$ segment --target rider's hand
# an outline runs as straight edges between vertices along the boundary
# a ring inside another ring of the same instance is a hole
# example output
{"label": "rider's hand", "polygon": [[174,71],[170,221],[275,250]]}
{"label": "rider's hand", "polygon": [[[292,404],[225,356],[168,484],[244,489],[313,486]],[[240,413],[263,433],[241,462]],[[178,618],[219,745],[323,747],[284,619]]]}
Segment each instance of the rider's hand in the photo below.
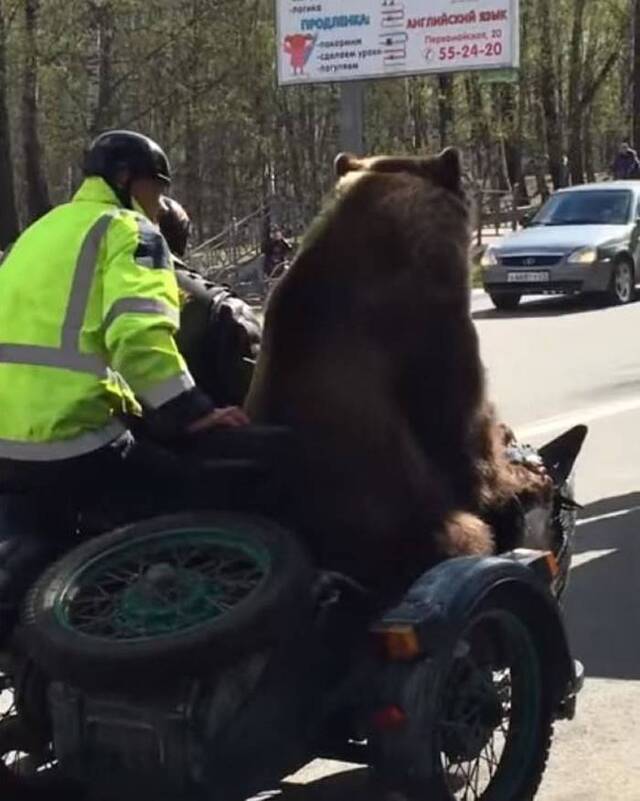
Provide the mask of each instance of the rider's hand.
{"label": "rider's hand", "polygon": [[237,427],[249,424],[250,420],[241,408],[233,406],[216,409],[191,424],[187,429],[189,433],[195,433],[215,427],[220,426],[224,426]]}

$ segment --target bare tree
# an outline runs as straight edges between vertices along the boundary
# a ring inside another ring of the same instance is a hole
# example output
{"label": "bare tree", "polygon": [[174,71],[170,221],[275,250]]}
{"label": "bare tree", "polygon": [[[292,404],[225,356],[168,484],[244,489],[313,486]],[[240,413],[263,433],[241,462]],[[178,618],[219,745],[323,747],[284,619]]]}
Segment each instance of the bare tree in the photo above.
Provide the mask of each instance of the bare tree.
{"label": "bare tree", "polygon": [[640,147],[640,0],[635,0],[633,4],[633,54],[632,59],[633,69],[633,84],[632,105],[633,111],[632,115],[633,123],[633,143],[636,148]]}
{"label": "bare tree", "polygon": [[569,108],[568,112],[569,160],[569,168],[572,184],[580,184],[584,182],[584,163],[583,140],[583,109],[581,99],[583,84],[583,72],[584,66],[583,57],[584,19],[586,0],[574,0],[573,17],[569,58]]}
{"label": "bare tree", "polygon": [[538,79],[538,92],[542,104],[549,168],[554,189],[564,185],[563,154],[563,142],[564,138],[560,113],[558,93],[559,89],[557,77],[554,67],[555,60],[554,55],[555,50],[554,43],[555,39],[552,28],[550,0],[539,0],[540,28],[540,45]]}
{"label": "bare tree", "polygon": [[439,75],[437,78],[438,94],[438,126],[440,142],[440,147],[443,148],[450,144],[451,129],[454,122],[453,97],[453,78],[449,75]]}
{"label": "bare tree", "polygon": [[39,0],[25,0],[24,10],[25,18],[25,48],[23,73],[22,114],[23,149],[25,166],[27,210],[29,221],[33,221],[47,212],[51,207],[47,183],[44,171],[42,149],[39,136],[38,113],[38,60],[37,31],[39,11]]}
{"label": "bare tree", "polygon": [[[606,50],[601,39],[598,18],[593,30],[586,37],[584,20],[587,0],[574,0],[574,10],[569,59],[569,107],[568,112],[569,168],[573,185],[583,183],[585,168],[585,118],[590,119],[589,111],[598,91],[616,63],[620,54],[620,47],[618,43],[611,45],[609,52],[601,63],[595,66],[598,54]],[[593,175],[593,165],[590,168]]]}
{"label": "bare tree", "polygon": [[8,22],[8,18],[5,14],[4,4],[0,1],[0,249],[3,249],[17,237],[19,232],[19,223],[16,205],[13,173],[11,137],[7,97],[7,69],[6,38]]}
{"label": "bare tree", "polygon": [[95,136],[108,125],[110,116],[111,97],[113,85],[112,68],[112,55],[114,36],[114,27],[113,12],[110,0],[88,0],[89,32],[88,51],[86,61],[88,77],[88,130],[91,136]]}

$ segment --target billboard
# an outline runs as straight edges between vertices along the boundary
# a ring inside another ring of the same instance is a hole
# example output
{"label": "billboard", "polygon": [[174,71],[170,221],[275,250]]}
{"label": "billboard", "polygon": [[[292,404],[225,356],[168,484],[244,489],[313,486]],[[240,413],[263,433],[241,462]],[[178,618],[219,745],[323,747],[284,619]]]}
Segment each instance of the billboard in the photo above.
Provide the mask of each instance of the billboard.
{"label": "billboard", "polygon": [[278,45],[277,67],[279,83],[284,85],[378,78],[396,76],[488,69],[513,68],[519,66],[519,0],[276,0],[276,22]]}

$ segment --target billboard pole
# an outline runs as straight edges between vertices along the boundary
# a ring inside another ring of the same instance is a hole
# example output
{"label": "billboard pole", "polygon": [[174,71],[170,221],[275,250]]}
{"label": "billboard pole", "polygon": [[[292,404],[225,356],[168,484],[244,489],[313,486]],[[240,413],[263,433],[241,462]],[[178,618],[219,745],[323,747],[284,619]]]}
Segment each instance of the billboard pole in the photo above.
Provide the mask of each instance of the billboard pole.
{"label": "billboard pole", "polygon": [[364,155],[364,95],[365,81],[349,81],[340,83],[339,141],[341,150],[350,152],[359,156]]}

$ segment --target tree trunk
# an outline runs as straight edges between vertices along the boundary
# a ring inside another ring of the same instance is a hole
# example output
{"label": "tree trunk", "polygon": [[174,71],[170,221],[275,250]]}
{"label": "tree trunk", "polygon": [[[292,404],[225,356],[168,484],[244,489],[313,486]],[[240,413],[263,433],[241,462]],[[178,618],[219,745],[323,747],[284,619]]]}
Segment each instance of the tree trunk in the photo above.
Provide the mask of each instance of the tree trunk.
{"label": "tree trunk", "polygon": [[574,0],[574,12],[569,55],[569,95],[568,130],[569,144],[568,148],[569,168],[572,185],[584,183],[583,130],[583,106],[582,102],[583,80],[583,39],[584,15],[586,0]]}
{"label": "tree trunk", "polygon": [[47,185],[42,162],[42,150],[39,137],[38,122],[37,83],[38,64],[37,43],[37,29],[39,9],[39,0],[25,0],[25,47],[22,104],[23,149],[25,166],[27,210],[29,223],[46,213],[51,207]]}
{"label": "tree trunk", "polygon": [[450,134],[454,119],[453,112],[453,78],[449,75],[441,75],[437,77],[438,91],[438,117],[440,148],[442,149],[446,147],[450,144]]}
{"label": "tree trunk", "polygon": [[545,121],[542,105],[538,98],[536,90],[533,86],[527,94],[529,110],[529,114],[533,119],[535,135],[531,169],[534,173],[536,180],[536,190],[542,201],[546,200],[549,195],[549,191],[546,178],[545,140],[546,142]]}
{"label": "tree trunk", "polygon": [[423,83],[420,78],[415,77],[406,79],[408,108],[411,125],[412,152],[417,153],[422,152],[426,146],[427,132],[426,127],[424,104],[424,99],[422,91]]}
{"label": "tree trunk", "polygon": [[523,158],[522,147],[525,121],[526,101],[526,94],[522,86],[518,84],[517,93],[518,91],[517,110],[517,138],[520,148],[520,154],[517,162],[520,168],[520,179],[518,183],[518,187],[517,200],[518,204],[527,205],[529,202],[529,196],[526,181],[526,172],[523,166]]}
{"label": "tree trunk", "polygon": [[592,108],[585,114],[584,125],[584,164],[587,181],[592,182],[596,181],[594,162],[593,127]]}
{"label": "tree trunk", "polygon": [[321,202],[322,194],[319,181],[321,168],[318,150],[318,130],[316,93],[317,87],[310,86],[308,92],[303,97],[304,125],[302,138],[306,145],[306,152],[304,160],[307,170],[306,183],[309,188],[309,196],[310,206],[309,213],[314,214],[313,210],[317,208]]}
{"label": "tree trunk", "polygon": [[202,182],[202,164],[200,138],[197,109],[193,101],[187,105],[184,117],[185,174],[186,194],[185,202],[189,213],[193,221],[194,237],[196,241],[201,241],[205,237],[204,224]]}
{"label": "tree trunk", "polygon": [[112,54],[114,34],[112,9],[110,3],[102,0],[89,0],[88,4],[89,16],[89,50],[86,60],[86,65],[88,76],[88,129],[92,138],[109,125],[111,98],[113,85],[112,74]]}
{"label": "tree trunk", "polygon": [[284,151],[287,153],[289,162],[291,166],[290,178],[295,201],[301,206],[305,205],[306,193],[304,188],[300,153],[298,139],[296,135],[296,127],[293,113],[289,103],[289,95],[283,93],[281,101],[281,117],[283,136]]}
{"label": "tree trunk", "polygon": [[19,224],[15,196],[10,127],[7,102],[7,86],[6,37],[5,22],[3,12],[0,7],[0,251],[16,239],[19,233]]}
{"label": "tree trunk", "polygon": [[184,46],[189,49],[188,71],[193,83],[186,88],[187,96],[183,118],[184,122],[184,164],[183,168],[184,180],[183,184],[185,193],[184,202],[193,224],[192,239],[200,242],[211,232],[206,232],[204,207],[203,176],[203,156],[201,140],[200,115],[198,109],[197,80],[201,74],[202,60],[202,49],[200,15],[200,5],[198,0],[193,0],[190,5],[190,13],[193,21],[185,35]]}
{"label": "tree trunk", "polygon": [[563,154],[563,133],[558,104],[558,83],[554,68],[554,59],[552,45],[554,38],[551,21],[550,4],[549,0],[539,0],[541,45],[540,62],[538,76],[538,89],[543,111],[549,169],[554,188],[558,188],[564,185]]}
{"label": "tree trunk", "polygon": [[602,49],[599,38],[595,37],[591,43],[589,49],[585,52],[583,72],[583,89],[581,94],[582,114],[583,148],[584,168],[587,182],[595,182],[593,129],[593,104],[587,101],[586,92],[593,87],[595,79],[594,72],[596,53]]}
{"label": "tree trunk", "polygon": [[471,138],[475,145],[473,155],[474,177],[484,188],[489,180],[490,184],[495,176],[493,139],[489,122],[487,116],[482,91],[476,76],[470,74],[464,81],[465,93],[467,98],[468,112],[471,123]]}
{"label": "tree trunk", "polygon": [[[520,73],[520,79],[517,84],[505,86],[505,102],[507,107],[512,106],[511,116],[512,120],[510,134],[505,144],[507,165],[511,184],[515,187],[515,201],[517,205],[527,205],[529,201],[525,170],[523,164],[523,144],[525,124],[526,102],[526,92],[525,87],[529,82],[530,68],[529,59],[525,58],[522,63]],[[530,32],[531,28],[532,10],[529,4],[524,3],[521,10],[521,50],[524,54],[529,52],[531,39]]]}
{"label": "tree trunk", "polygon": [[498,108],[503,127],[503,148],[509,187],[517,186],[517,201],[527,201],[522,172],[522,113],[520,99],[516,100],[516,87],[512,85],[507,85],[498,89]]}
{"label": "tree trunk", "polygon": [[632,72],[633,78],[632,111],[633,127],[633,144],[636,149],[640,146],[640,0],[635,0],[633,7],[633,54],[632,58],[633,68]]}

